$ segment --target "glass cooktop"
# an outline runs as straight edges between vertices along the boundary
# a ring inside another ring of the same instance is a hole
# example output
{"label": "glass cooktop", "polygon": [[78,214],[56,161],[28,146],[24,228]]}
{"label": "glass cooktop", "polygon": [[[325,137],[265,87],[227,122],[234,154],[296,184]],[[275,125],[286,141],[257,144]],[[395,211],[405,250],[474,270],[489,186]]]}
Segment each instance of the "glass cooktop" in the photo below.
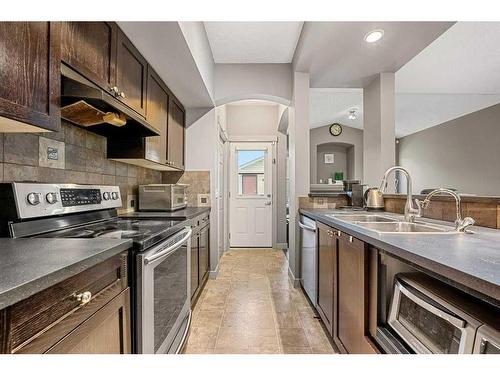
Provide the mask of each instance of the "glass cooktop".
{"label": "glass cooktop", "polygon": [[44,234],[37,237],[62,238],[99,238],[132,239],[135,247],[146,248],[162,239],[174,234],[177,230],[182,229],[181,221],[152,219],[127,219],[118,218],[102,222],[80,226],[73,228],[60,230]]}

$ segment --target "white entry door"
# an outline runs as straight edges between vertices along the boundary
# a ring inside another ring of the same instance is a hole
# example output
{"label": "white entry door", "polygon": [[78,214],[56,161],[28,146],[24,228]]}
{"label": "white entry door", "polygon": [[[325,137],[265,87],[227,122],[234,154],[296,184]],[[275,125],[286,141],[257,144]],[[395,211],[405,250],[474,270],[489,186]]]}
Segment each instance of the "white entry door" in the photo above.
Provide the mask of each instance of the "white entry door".
{"label": "white entry door", "polygon": [[230,151],[230,247],[272,247],[272,156],[272,143],[257,143],[249,142],[247,143],[231,143]]}

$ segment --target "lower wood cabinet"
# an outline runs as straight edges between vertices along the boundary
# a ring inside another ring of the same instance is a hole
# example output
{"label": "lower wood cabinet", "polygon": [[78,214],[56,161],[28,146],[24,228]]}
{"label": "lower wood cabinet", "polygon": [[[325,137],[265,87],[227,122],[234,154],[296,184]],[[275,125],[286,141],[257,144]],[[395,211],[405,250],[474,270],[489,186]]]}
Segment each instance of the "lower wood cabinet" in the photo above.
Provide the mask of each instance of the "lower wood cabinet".
{"label": "lower wood cabinet", "polygon": [[30,297],[0,311],[0,352],[5,353],[119,353],[130,353],[131,348],[130,325],[130,295],[127,283],[127,252],[117,255]]}
{"label": "lower wood cabinet", "polygon": [[318,268],[318,291],[317,310],[324,324],[340,351],[344,353],[376,353],[377,350],[368,337],[369,297],[369,259],[368,250],[365,243],[333,227],[317,222]]}
{"label": "lower wood cabinet", "polygon": [[193,301],[195,296],[198,292],[199,280],[199,233],[192,235],[191,244],[191,297]]}
{"label": "lower wood cabinet", "polygon": [[341,233],[338,242],[338,270],[337,293],[337,306],[338,306],[336,335],[334,338],[340,349],[350,353],[364,354],[375,353],[376,351],[366,336],[368,331],[368,255],[365,243],[345,233]]}
{"label": "lower wood cabinet", "polygon": [[337,268],[337,242],[332,228],[321,223],[317,223],[318,257],[318,290],[317,309],[320,316],[330,334],[334,337],[334,330],[336,318],[336,300],[335,296],[336,290]]}
{"label": "lower wood cabinet", "polygon": [[198,265],[199,273],[198,271],[199,283],[202,286],[208,277],[209,267],[209,225],[205,225],[200,231],[199,238],[199,258]]}

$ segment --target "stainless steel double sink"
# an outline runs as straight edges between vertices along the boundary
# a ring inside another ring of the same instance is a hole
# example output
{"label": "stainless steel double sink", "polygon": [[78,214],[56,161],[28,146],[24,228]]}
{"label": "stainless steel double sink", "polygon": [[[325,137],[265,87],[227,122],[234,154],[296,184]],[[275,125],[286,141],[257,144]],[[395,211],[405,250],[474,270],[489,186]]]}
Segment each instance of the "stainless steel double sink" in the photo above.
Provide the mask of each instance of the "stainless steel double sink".
{"label": "stainless steel double sink", "polygon": [[416,222],[412,223],[408,222],[400,222],[397,218],[376,214],[340,214],[326,214],[326,216],[354,224],[366,229],[374,231],[381,234],[447,234],[458,233],[451,227],[421,222]]}

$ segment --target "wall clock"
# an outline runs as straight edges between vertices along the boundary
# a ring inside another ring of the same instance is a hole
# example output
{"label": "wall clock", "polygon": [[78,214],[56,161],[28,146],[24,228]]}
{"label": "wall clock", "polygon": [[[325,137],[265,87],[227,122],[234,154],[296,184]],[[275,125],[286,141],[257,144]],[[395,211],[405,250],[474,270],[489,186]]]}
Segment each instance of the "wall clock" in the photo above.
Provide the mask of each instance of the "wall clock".
{"label": "wall clock", "polygon": [[339,136],[342,132],[342,127],[341,125],[337,123],[333,123],[330,127],[329,130],[332,136]]}

